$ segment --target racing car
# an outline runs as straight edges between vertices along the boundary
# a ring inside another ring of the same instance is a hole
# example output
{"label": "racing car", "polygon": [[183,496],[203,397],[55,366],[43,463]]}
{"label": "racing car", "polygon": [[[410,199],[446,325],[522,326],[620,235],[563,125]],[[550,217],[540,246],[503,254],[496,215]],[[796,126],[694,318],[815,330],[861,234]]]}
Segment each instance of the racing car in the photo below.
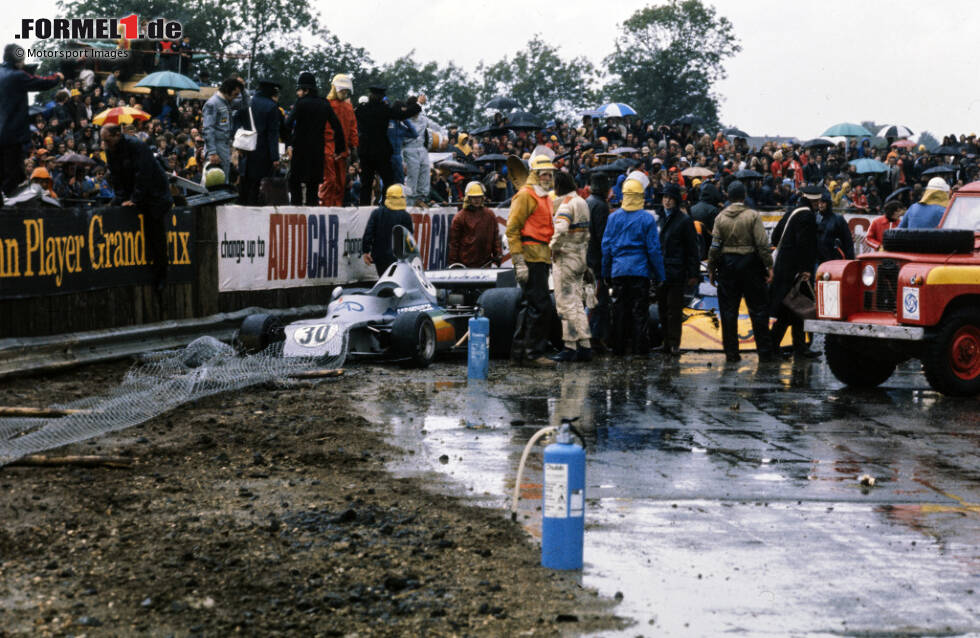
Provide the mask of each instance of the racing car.
{"label": "racing car", "polygon": [[396,360],[407,366],[425,368],[439,353],[464,352],[469,319],[481,312],[490,322],[490,356],[505,356],[509,353],[522,294],[512,269],[458,269],[424,272],[414,236],[402,226],[396,226],[392,232],[393,253],[396,258],[371,288],[335,288],[325,316],[297,321],[284,325],[272,314],[254,314],[244,319],[236,338],[236,345],[245,352],[254,354],[281,340],[283,356],[334,360],[350,356]]}

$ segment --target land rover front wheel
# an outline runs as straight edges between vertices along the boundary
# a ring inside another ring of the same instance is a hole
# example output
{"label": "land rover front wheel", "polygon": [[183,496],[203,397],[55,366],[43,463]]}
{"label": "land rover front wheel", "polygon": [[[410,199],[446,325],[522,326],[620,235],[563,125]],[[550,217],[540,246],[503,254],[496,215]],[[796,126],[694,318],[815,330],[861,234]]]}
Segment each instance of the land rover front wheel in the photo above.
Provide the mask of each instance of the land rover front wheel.
{"label": "land rover front wheel", "polygon": [[895,360],[873,355],[872,349],[861,346],[862,338],[837,335],[827,335],[825,345],[826,360],[831,371],[838,380],[851,387],[867,388],[876,387],[888,379],[894,371],[896,364]]}
{"label": "land rover front wheel", "polygon": [[953,313],[940,324],[938,333],[934,342],[930,344],[923,359],[923,365],[926,377],[932,387],[943,394],[953,396],[972,396],[980,393],[980,312],[972,310],[961,310]]}

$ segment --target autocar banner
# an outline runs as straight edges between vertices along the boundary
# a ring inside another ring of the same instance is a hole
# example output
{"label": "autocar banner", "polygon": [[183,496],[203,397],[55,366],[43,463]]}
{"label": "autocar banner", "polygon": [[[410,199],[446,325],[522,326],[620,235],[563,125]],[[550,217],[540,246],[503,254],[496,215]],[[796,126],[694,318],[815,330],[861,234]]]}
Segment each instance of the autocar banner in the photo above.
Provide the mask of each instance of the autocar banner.
{"label": "autocar banner", "polygon": [[[377,279],[375,267],[364,263],[361,245],[371,208],[220,206],[217,211],[219,292],[340,284]],[[446,207],[408,211],[413,219],[413,230],[425,270],[441,269],[448,266],[449,228],[457,209]],[[497,211],[498,223],[506,218],[507,210]]]}
{"label": "autocar banner", "polygon": [[[132,208],[71,208],[67,209],[5,210],[0,217],[0,298],[34,297],[111,287],[153,283],[153,276],[146,247],[146,223],[143,215]],[[192,248],[193,216],[191,208],[176,208],[169,212],[166,221],[169,261],[168,282],[185,283],[193,279]]]}

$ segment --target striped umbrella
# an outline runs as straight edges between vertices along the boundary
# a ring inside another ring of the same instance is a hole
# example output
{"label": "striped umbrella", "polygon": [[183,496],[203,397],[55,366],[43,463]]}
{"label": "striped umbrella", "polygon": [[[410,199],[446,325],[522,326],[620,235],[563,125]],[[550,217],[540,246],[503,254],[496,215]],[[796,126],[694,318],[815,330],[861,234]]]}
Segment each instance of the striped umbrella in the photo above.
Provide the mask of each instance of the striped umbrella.
{"label": "striped umbrella", "polygon": [[130,124],[138,120],[146,120],[150,119],[150,115],[140,109],[134,108],[127,106],[110,108],[100,113],[93,117],[93,124],[100,126],[107,124]]}
{"label": "striped umbrella", "polygon": [[623,103],[609,103],[597,108],[596,111],[602,117],[619,117],[635,115],[637,114],[633,108]]}
{"label": "striped umbrella", "polygon": [[906,138],[911,137],[914,133],[907,127],[900,125],[887,125],[878,130],[877,135],[878,137],[887,138]]}

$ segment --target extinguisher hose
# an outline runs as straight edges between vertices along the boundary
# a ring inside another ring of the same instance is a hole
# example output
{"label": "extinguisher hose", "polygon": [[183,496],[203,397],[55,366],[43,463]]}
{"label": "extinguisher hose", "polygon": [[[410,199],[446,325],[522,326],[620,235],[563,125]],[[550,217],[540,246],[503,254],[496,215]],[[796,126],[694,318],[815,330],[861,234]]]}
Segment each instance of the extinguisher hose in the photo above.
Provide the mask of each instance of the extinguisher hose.
{"label": "extinguisher hose", "polygon": [[535,433],[530,439],[524,448],[518,468],[514,489],[512,501],[512,508],[511,517],[512,521],[517,521],[517,508],[525,463],[532,448],[537,442],[541,438],[546,435],[557,430],[559,426],[546,426]]}

